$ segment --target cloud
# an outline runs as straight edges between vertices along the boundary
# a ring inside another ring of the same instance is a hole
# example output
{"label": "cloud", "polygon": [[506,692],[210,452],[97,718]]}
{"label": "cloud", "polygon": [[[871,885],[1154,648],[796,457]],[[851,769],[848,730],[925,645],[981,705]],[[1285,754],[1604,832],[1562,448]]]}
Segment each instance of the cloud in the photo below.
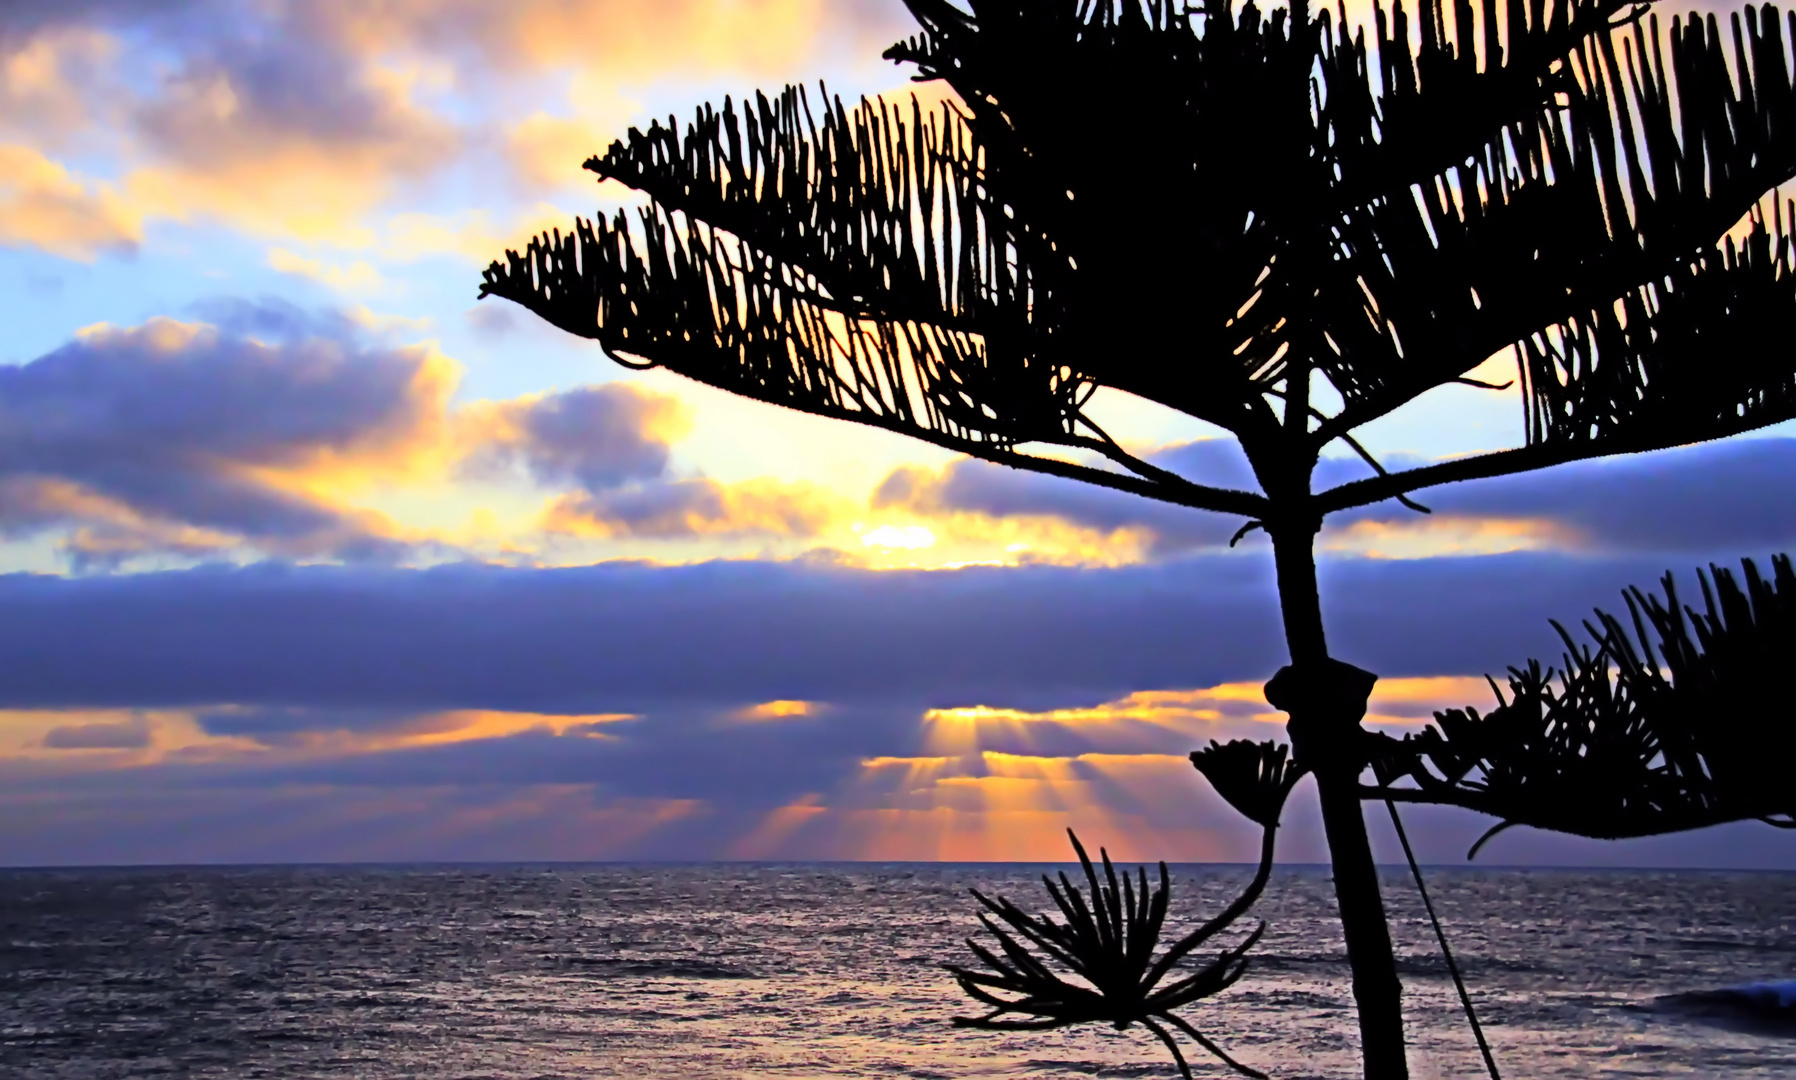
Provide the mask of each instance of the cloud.
{"label": "cloud", "polygon": [[[379,247],[385,257],[400,261],[410,261],[439,256],[453,256],[473,266],[484,266],[506,249],[522,250],[536,236],[554,229],[567,229],[573,214],[549,203],[539,202],[512,214],[504,223],[495,223],[492,211],[474,210],[451,214],[404,212],[389,216],[382,225]],[[476,310],[502,306],[483,303]]]}
{"label": "cloud", "polygon": [[727,483],[704,477],[677,477],[670,472],[671,446],[691,432],[691,409],[679,399],[626,382],[614,382],[562,392],[466,406],[457,419],[467,451],[465,468],[473,475],[492,477],[517,469],[541,487],[557,491],[540,518],[540,528],[553,536],[599,539],[689,540],[698,538],[812,537],[843,514],[844,500],[818,485],[758,479]]}
{"label": "cloud", "polygon": [[72,260],[91,261],[102,253],[131,253],[142,240],[141,214],[105,185],[92,185],[32,148],[20,145],[0,145],[0,245],[36,247]]}
{"label": "cloud", "polygon": [[119,749],[142,749],[150,744],[150,732],[147,723],[139,716],[129,720],[106,723],[92,723],[51,728],[44,736],[41,744],[47,749],[64,750]]}
{"label": "cloud", "polygon": [[92,101],[115,87],[107,85],[120,46],[116,39],[104,32],[80,25],[65,25],[26,35],[10,35],[5,22],[0,22],[0,131],[23,136],[42,146],[67,144],[93,124]]}
{"label": "cloud", "polygon": [[271,248],[267,256],[267,264],[277,271],[314,280],[335,289],[364,295],[377,289],[383,284],[382,274],[365,261],[356,261],[346,266],[327,264],[320,260],[299,255],[282,248]]}
{"label": "cloud", "polygon": [[748,722],[777,721],[821,715],[828,707],[820,703],[795,700],[777,700],[761,703],[739,710],[733,714],[733,719]]}
{"label": "cloud", "polygon": [[[524,0],[500,5],[471,0],[405,0],[371,5],[350,0],[283,0],[253,5],[193,0],[148,5],[104,0],[53,6],[32,1],[0,10],[0,137],[43,159],[27,176],[11,161],[11,197],[0,189],[0,241],[79,259],[129,249],[149,221],[218,224],[264,238],[379,252],[401,260],[447,252],[480,264],[549,225],[566,225],[570,213],[522,204],[518,198],[587,185],[578,164],[624,132],[669,80],[745,75],[764,83],[811,78],[819,64],[868,64],[889,41],[915,28],[899,3],[875,0]],[[605,202],[628,201],[619,188]]]}
{"label": "cloud", "polygon": [[687,435],[691,426],[691,410],[677,398],[621,381],[495,403],[479,403],[462,410],[466,436],[475,446],[473,468],[490,469],[521,465],[537,483],[547,486],[575,485],[589,493],[604,492],[631,482],[658,479],[668,470],[671,444]]}
{"label": "cloud", "polygon": [[82,563],[108,565],[145,553],[205,554],[243,543],[288,556],[393,557],[405,549],[378,515],[335,503],[332,496],[371,476],[402,474],[444,440],[445,405],[458,375],[452,362],[425,346],[385,347],[363,342],[345,316],[307,316],[284,305],[214,304],[222,325],[157,318],[135,327],[92,326],[68,344],[30,363],[0,369],[0,529],[15,537],[58,526],[76,529],[64,546]]}
{"label": "cloud", "polygon": [[692,478],[565,496],[552,503],[544,516],[543,527],[549,532],[596,538],[683,539],[702,537],[815,537],[840,516],[845,501],[826,488],[808,483],[784,483],[772,480],[750,480],[727,484],[709,478]]}
{"label": "cloud", "polygon": [[[1415,496],[1442,518],[1543,523],[1560,533],[1567,547],[1604,552],[1657,552],[1701,555],[1787,544],[1796,538],[1796,439],[1765,437],[1705,444],[1659,453],[1577,463],[1535,473],[1466,483],[1420,492]],[[1342,516],[1344,522],[1416,523],[1417,515],[1390,502]]]}
{"label": "cloud", "polygon": [[278,26],[265,33],[220,36],[191,41],[182,66],[167,76],[159,94],[138,106],[133,124],[149,160],[123,181],[128,197],[145,211],[176,218],[215,217],[255,232],[345,243],[366,241],[357,220],[408,180],[420,179],[451,160],[459,144],[454,125],[412,101],[411,77],[283,33]]}
{"label": "cloud", "polygon": [[[685,542],[684,558],[709,556],[691,541],[762,539],[809,541],[850,514],[848,501],[820,486],[758,478],[728,483],[672,470],[672,447],[691,430],[690,408],[678,398],[623,381],[451,408],[460,368],[430,344],[390,344],[401,330],[367,311],[306,310],[278,301],[216,299],[193,306],[194,321],[157,317],[135,327],[91,326],[66,345],[25,365],[0,368],[0,536],[17,539],[50,533],[77,568],[118,567],[155,555],[187,559],[264,555],[303,559],[395,559],[472,549],[510,560],[553,549],[593,558],[593,541]],[[467,528],[446,525],[437,505],[477,496],[507,507],[508,522],[484,504],[462,509]],[[404,507],[427,524],[403,526],[378,507]],[[532,512],[522,501],[533,488],[548,495]]]}
{"label": "cloud", "polygon": [[[1038,522],[1060,521],[1088,531],[1112,546],[1139,550],[1141,557],[1160,557],[1184,551],[1225,546],[1240,524],[1238,519],[1148,500],[1127,493],[965,458],[936,471],[907,466],[894,471],[876,489],[871,502],[875,509],[902,509],[928,517],[970,516],[984,521],[962,523],[962,528],[974,532],[1000,519],[1032,519]],[[1212,440],[1177,448],[1184,459],[1223,458],[1234,452],[1232,441]]]}
{"label": "cloud", "polygon": [[582,162],[604,151],[629,128],[628,122],[641,107],[632,100],[607,95],[607,99],[575,116],[556,116],[538,109],[505,130],[506,155],[525,190],[544,191],[575,186],[585,190],[593,176],[582,169]]}
{"label": "cloud", "polygon": [[487,342],[501,341],[520,330],[522,323],[514,308],[508,305],[488,304],[479,304],[464,311],[464,319],[476,337]]}
{"label": "cloud", "polygon": [[451,164],[461,148],[460,123],[418,102],[422,71],[334,46],[310,28],[303,4],[247,7],[208,1],[171,4],[73,4],[54,12],[38,5],[10,5],[0,24],[0,132],[17,132],[34,153],[76,142],[114,176],[107,187],[92,190],[53,161],[36,166],[16,211],[0,217],[40,223],[33,229],[0,226],[0,239],[82,259],[137,238],[144,219],[215,220],[256,233],[362,245],[374,238],[361,219],[388,198]]}
{"label": "cloud", "polygon": [[499,6],[470,0],[406,0],[378,5],[335,0],[298,9],[316,34],[364,53],[418,49],[477,54],[486,64],[503,71],[557,67],[594,67],[628,79],[731,70],[768,74],[786,71],[810,57],[821,36],[832,31],[859,35],[877,27],[911,25],[894,19],[893,4],[832,4],[814,0],[523,0]]}
{"label": "cloud", "polygon": [[[1796,541],[1796,439],[1766,437],[1727,441],[1650,454],[1571,464],[1535,473],[1458,484],[1416,494],[1434,513],[1425,517],[1392,501],[1332,516],[1321,536],[1322,548],[1343,553],[1402,559],[1548,549],[1616,553],[1640,552],[1729,557],[1732,547],[1763,548]],[[1091,532],[1121,551],[1133,542],[1143,558],[1162,558],[1225,547],[1242,520],[1165,504],[1079,483],[963,458],[937,471],[905,466],[889,474],[873,494],[875,508],[889,508],[987,530],[1004,521],[1058,522]],[[1231,439],[1173,445],[1149,456],[1154,463],[1205,483],[1257,491],[1250,469]],[[1320,490],[1370,475],[1358,460],[1326,459],[1318,466],[1315,487]],[[1413,455],[1393,455],[1386,462],[1392,470],[1429,464]]]}
{"label": "cloud", "polygon": [[416,712],[412,710],[226,706],[196,711],[194,721],[209,736],[238,738],[254,750],[298,750],[311,757],[389,751],[504,738],[530,733],[572,738],[606,738],[605,727],[637,718],[627,713],[567,715],[475,709]]}
{"label": "cloud", "polygon": [[[376,5],[349,0],[279,0],[250,9],[249,15],[324,44],[360,54],[386,54],[416,50],[437,50],[460,56],[471,50],[488,63],[503,67],[585,62],[624,69],[633,76],[686,66],[701,71],[744,67],[760,60],[789,61],[816,47],[818,34],[832,34],[884,44],[916,27],[898,0],[544,0],[493,5],[474,0],[394,0]],[[217,0],[174,0],[149,6],[133,0],[11,0],[0,14],[0,44],[26,42],[45,33],[74,26],[147,26],[169,39],[199,37],[248,20],[240,6]]]}
{"label": "cloud", "polygon": [[[1238,552],[1107,570],[1043,566],[878,572],[814,563],[721,562],[661,567],[633,562],[544,570],[453,565],[418,571],[372,567],[253,567],[68,579],[23,575],[0,576],[0,653],[14,659],[0,670],[0,703],[22,707],[243,705],[380,708],[419,712],[472,709],[568,714],[646,712],[673,706],[724,713],[775,700],[882,704],[913,711],[974,705],[1031,710],[1093,705],[1140,691],[1210,686],[1267,678],[1285,659],[1268,558]],[[1598,604],[1614,608],[1626,583],[1651,584],[1669,565],[1659,558],[1534,554],[1404,561],[1325,560],[1320,569],[1327,626],[1336,654],[1386,676],[1480,675],[1530,656],[1556,657],[1559,648],[1547,618],[1574,619]]]}

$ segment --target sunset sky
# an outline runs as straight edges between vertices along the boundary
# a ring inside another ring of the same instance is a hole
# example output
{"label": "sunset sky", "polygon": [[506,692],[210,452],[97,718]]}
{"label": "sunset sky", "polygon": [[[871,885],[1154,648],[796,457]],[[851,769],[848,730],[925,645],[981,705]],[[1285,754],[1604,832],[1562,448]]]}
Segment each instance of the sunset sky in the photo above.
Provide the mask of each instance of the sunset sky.
{"label": "sunset sky", "polygon": [[[1285,660],[1264,540],[1226,547],[1241,521],[1007,470],[898,437],[738,400],[663,372],[633,373],[503,301],[474,302],[483,265],[536,230],[633,201],[578,166],[629,128],[734,94],[822,80],[834,95],[940,93],[878,57],[912,27],[898,0],[56,0],[10,0],[0,12],[0,784],[0,864],[463,859],[1059,859],[1067,824],[1129,859],[1244,860],[1257,834],[1207,791],[1184,757],[1213,738],[1283,736],[1258,687]],[[1787,425],[1741,440],[1435,492],[1429,518],[1386,504],[1335,522],[1322,534],[1324,604],[1335,653],[1381,674],[1373,720],[1399,732],[1449,705],[1491,705],[1483,674],[1559,650],[1548,618],[1576,621],[1663,573],[1787,550],[1796,538],[1796,430]],[[1746,826],[1620,845],[1510,831],[1487,847],[1483,862],[1796,867],[1796,834]],[[1364,431],[1362,442],[1396,465],[1518,444],[1523,410],[1515,393],[1451,387]],[[1199,423],[1114,393],[1095,408],[1132,450],[1195,478],[1249,484],[1238,450]],[[1457,862],[1487,820],[1413,811],[1424,859]],[[1283,856],[1324,858],[1308,787],[1301,788]],[[1349,479],[1366,467],[1343,457],[1322,470]],[[1380,857],[1398,855],[1373,818]]]}

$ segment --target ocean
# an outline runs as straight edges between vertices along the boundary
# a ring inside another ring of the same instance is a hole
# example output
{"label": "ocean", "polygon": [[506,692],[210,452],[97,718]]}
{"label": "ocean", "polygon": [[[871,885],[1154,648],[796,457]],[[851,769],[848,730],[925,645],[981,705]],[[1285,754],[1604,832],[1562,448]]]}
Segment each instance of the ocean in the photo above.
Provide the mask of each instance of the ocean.
{"label": "ocean", "polygon": [[[1048,905],[1035,867],[1009,864],[543,865],[0,870],[0,1076],[25,1080],[166,1077],[546,1080],[550,1078],[1176,1077],[1168,1055],[1146,1032],[1092,1027],[1023,1034],[956,1031],[948,1018],[976,1012],[939,965],[970,958],[961,940],[977,929],[969,886],[1007,895],[1035,911]],[[1796,978],[1796,874],[1465,869],[1431,869],[1430,886],[1505,1077],[1796,1077],[1796,1026],[1774,1008],[1754,1011],[1724,988]],[[1324,868],[1280,869],[1255,913],[1269,924],[1244,981],[1182,1014],[1240,1059],[1285,1080],[1357,1076],[1356,1037],[1344,958]],[[1406,990],[1414,1076],[1475,1077],[1484,1071],[1408,875],[1393,869],[1384,879]],[[1245,867],[1175,866],[1173,922],[1187,926],[1220,907],[1249,876]],[[1190,1047],[1198,1076],[1234,1075]]]}

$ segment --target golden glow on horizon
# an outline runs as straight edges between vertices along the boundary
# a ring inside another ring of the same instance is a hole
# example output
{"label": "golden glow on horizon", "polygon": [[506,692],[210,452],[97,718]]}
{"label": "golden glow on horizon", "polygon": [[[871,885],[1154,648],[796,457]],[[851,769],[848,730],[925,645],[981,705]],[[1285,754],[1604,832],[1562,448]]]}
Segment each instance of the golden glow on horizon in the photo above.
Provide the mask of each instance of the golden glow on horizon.
{"label": "golden glow on horizon", "polygon": [[1079,730],[1137,724],[1174,731],[1195,738],[1210,738],[1214,725],[1229,715],[1242,715],[1241,702],[1264,702],[1259,684],[1240,683],[1199,690],[1145,690],[1099,705],[1032,712],[1015,709],[974,706],[929,710],[924,713],[925,746],[933,752],[962,754],[995,740],[1026,746],[1033,745],[1038,727],[1044,725]]}
{"label": "golden glow on horizon", "polygon": [[762,721],[811,717],[821,714],[825,710],[819,703],[801,700],[775,700],[762,703],[740,710],[733,715],[735,719],[746,721]]}
{"label": "golden glow on horizon", "polygon": [[1368,706],[1367,723],[1412,727],[1432,722],[1433,712],[1474,705],[1483,712],[1496,704],[1489,682],[1481,676],[1436,676],[1381,679],[1375,686]]}
{"label": "golden glow on horizon", "polygon": [[[975,705],[927,710],[918,716],[918,752],[865,756],[831,787],[798,795],[750,819],[719,826],[721,851],[738,858],[946,859],[964,861],[1065,860],[1064,829],[1074,827],[1093,846],[1106,843],[1117,858],[1236,859],[1250,857],[1253,838],[1204,808],[1216,802],[1192,771],[1186,754],[1213,739],[1278,737],[1264,723],[1283,719],[1264,704],[1260,683],[1243,681],[1199,689],[1142,691],[1094,705],[1035,711]],[[606,740],[617,746],[632,734],[625,722],[652,718],[623,713],[551,714],[489,710],[438,711],[390,718],[334,718],[329,711],[270,714],[261,734],[257,710],[224,706],[201,710],[32,710],[0,712],[0,757],[51,775],[175,764],[269,764],[349,758],[524,737]],[[594,858],[638,851],[661,830],[713,811],[705,799],[621,799],[575,784],[585,801],[574,818],[605,822],[606,836],[583,839],[568,831],[566,850]],[[1434,676],[1380,680],[1366,720],[1373,725],[1414,728],[1438,709],[1491,703],[1490,689],[1480,676]],[[521,827],[572,796],[539,784],[527,792],[452,812],[432,835],[440,840]],[[826,702],[779,698],[730,713],[732,720],[762,723],[830,715]],[[207,717],[241,717],[225,736],[209,734]],[[401,786],[391,794],[399,818],[412,790]],[[1197,817],[1165,816],[1164,807],[1197,807]]]}
{"label": "golden glow on horizon", "polygon": [[457,710],[421,713],[366,730],[331,725],[328,712],[312,719],[313,726],[285,732],[277,723],[260,735],[253,732],[218,736],[207,731],[203,717],[253,716],[256,711],[231,705],[197,710],[152,709],[0,710],[0,759],[56,760],[71,769],[138,767],[174,761],[189,763],[343,757],[511,737],[532,733],[571,738],[612,738],[601,727],[638,718],[635,714],[615,713],[569,715],[485,710]]}
{"label": "golden glow on horizon", "polygon": [[1581,539],[1575,530],[1552,520],[1520,518],[1480,518],[1463,516],[1435,515],[1400,521],[1359,521],[1343,527],[1326,527],[1318,538],[1318,550],[1337,555],[1355,555],[1376,559],[1412,559],[1447,556],[1488,555],[1525,551],[1577,548]]}
{"label": "golden glow on horizon", "polygon": [[934,546],[937,539],[931,530],[922,526],[896,526],[886,525],[871,529],[861,535],[862,544],[869,547],[920,549]]}
{"label": "golden glow on horizon", "polygon": [[559,737],[612,738],[599,728],[603,725],[638,719],[636,714],[620,713],[565,715],[479,710],[460,710],[434,714],[420,724],[426,729],[407,733],[388,742],[379,741],[368,744],[367,749],[409,748],[507,737],[532,732],[545,732]]}

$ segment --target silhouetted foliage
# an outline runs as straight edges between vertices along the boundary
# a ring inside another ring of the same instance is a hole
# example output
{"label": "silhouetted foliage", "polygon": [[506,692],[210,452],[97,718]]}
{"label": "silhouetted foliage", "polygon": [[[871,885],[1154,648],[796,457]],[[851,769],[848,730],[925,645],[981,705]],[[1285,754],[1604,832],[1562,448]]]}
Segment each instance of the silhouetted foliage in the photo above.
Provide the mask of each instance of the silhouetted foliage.
{"label": "silhouetted foliage", "polygon": [[1256,743],[1246,740],[1233,740],[1226,744],[1212,740],[1210,747],[1191,753],[1190,760],[1224,800],[1245,817],[1268,829],[1276,827],[1285,801],[1306,770],[1288,761],[1288,747],[1271,741]]}
{"label": "silhouetted foliage", "polygon": [[[905,0],[922,30],[885,54],[956,92],[940,109],[789,89],[632,132],[585,167],[646,194],[647,206],[538,237],[487,269],[481,293],[511,299],[632,367],[659,366],[749,398],[904,433],[974,457],[1242,517],[1271,538],[1291,664],[1275,678],[1298,765],[1317,779],[1369,1076],[1406,1076],[1398,979],[1359,799],[1398,793],[1358,779],[1382,744],[1359,729],[1373,676],[1329,656],[1315,574],[1313,539],[1327,514],[1412,493],[1431,486],[1728,436],[1796,417],[1796,211],[1774,189],[1796,175],[1796,19],[1769,5],[1660,21],[1635,0],[1437,0],[1373,5],[1369,27],[1298,0],[1281,10],[1217,0],[1190,7],[1153,0]],[[1533,668],[1517,673],[1516,700],[1483,720],[1450,720],[1382,767],[1409,771],[1425,793],[1533,824],[1601,835],[1633,835],[1714,814],[1786,813],[1745,758],[1764,727],[1687,747],[1738,690],[1684,691],[1677,660],[1666,693],[1687,719],[1660,721],[1653,677],[1597,678],[1630,655],[1607,629],[1596,651],[1569,655],[1560,692]],[[1505,350],[1515,358],[1524,407],[1522,446],[1389,473],[1353,433],[1437,387],[1478,381],[1473,370]],[[1203,485],[1128,453],[1087,411],[1101,386],[1159,403],[1234,433],[1252,466],[1259,492]],[[1249,817],[1263,812],[1233,763],[1271,764],[1264,755],[1231,750],[1197,763]],[[1313,493],[1317,456],[1338,441],[1366,461],[1371,476]],[[1734,776],[1724,797],[1691,781],[1685,753]],[[1031,451],[1037,443],[1071,449],[1078,460]]]}
{"label": "silhouetted foliage", "polygon": [[[1321,447],[1513,346],[1528,387],[1527,453],[1485,455],[1320,495],[1324,513],[1444,481],[1727,435],[1796,416],[1796,377],[1789,349],[1730,348],[1774,341],[1796,311],[1786,220],[1753,215],[1743,239],[1714,242],[1796,169],[1796,99],[1779,12],[1748,7],[1733,23],[1731,52],[1713,17],[1673,20],[1668,33],[1624,0],[1460,4],[1449,41],[1443,3],[1423,3],[1414,50],[1403,5],[1377,11],[1374,42],[1329,15],[1211,4],[1199,15],[1158,4],[976,3],[972,17],[938,0],[912,0],[926,32],[888,54],[952,84],[968,110],[809,98],[802,89],[700,112],[685,132],[655,123],[585,165],[650,195],[636,234],[626,214],[541,237],[489,270],[482,292],[511,298],[632,364],[653,363],[750,397],[912,434],[966,453],[1230,512],[1256,514],[1258,498],[1188,483],[1127,456],[1082,411],[1097,386],[1116,386],[1239,433],[1257,467],[1288,456],[1305,470]],[[1288,380],[1320,371],[1344,405],[1299,425],[1275,409]],[[1136,472],[1124,477],[1021,453],[1032,441],[1090,449]],[[1719,369],[1699,360],[1722,349],[1733,358]]]}
{"label": "silhouetted foliage", "polygon": [[[1274,824],[1268,826],[1259,869],[1245,891],[1225,909],[1155,957],[1172,892],[1166,863],[1159,863],[1159,884],[1150,892],[1146,868],[1137,867],[1137,881],[1116,873],[1106,851],[1102,850],[1103,884],[1076,835],[1068,831],[1090,888],[1087,900],[1064,874],[1042,880],[1065,922],[1060,924],[1048,915],[1032,916],[1001,896],[994,900],[972,889],[985,910],[978,919],[998,941],[1002,958],[971,938],[967,943],[989,971],[947,964],[966,994],[993,1008],[985,1017],[955,1017],[955,1026],[997,1030],[1042,1030],[1082,1023],[1109,1023],[1120,1031],[1138,1023],[1167,1046],[1185,1078],[1192,1074],[1168,1026],[1182,1032],[1239,1073],[1263,1079],[1266,1075],[1236,1061],[1175,1011],[1235,984],[1247,968],[1246,954],[1265,932],[1263,922],[1243,940],[1192,972],[1180,969],[1181,962],[1243,915],[1262,893],[1272,866]],[[1069,981],[1053,968],[1063,968],[1081,981]],[[1024,943],[1043,954],[1038,959]]]}
{"label": "silhouetted foliage", "polygon": [[[1788,776],[1796,755],[1796,719],[1789,704],[1788,671],[1796,650],[1796,575],[1787,556],[1777,556],[1772,580],[1764,579],[1750,560],[1743,561],[1744,586],[1724,567],[1699,575],[1704,611],[1680,604],[1671,574],[1663,578],[1664,598],[1631,587],[1625,594],[1628,622],[1601,611],[1583,626],[1591,641],[1581,645],[1555,621],[1566,648],[1557,670],[1534,660],[1510,670],[1508,699],[1492,684],[1500,705],[1484,716],[1471,707],[1436,713],[1436,723],[1373,759],[1385,794],[1406,801],[1455,804],[1499,817],[1505,826],[1520,824],[1598,838],[1646,836],[1753,818],[1796,828],[1796,787]],[[1391,787],[1407,778],[1415,787]]]}

